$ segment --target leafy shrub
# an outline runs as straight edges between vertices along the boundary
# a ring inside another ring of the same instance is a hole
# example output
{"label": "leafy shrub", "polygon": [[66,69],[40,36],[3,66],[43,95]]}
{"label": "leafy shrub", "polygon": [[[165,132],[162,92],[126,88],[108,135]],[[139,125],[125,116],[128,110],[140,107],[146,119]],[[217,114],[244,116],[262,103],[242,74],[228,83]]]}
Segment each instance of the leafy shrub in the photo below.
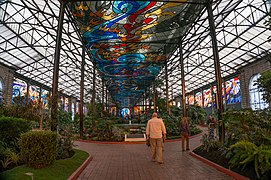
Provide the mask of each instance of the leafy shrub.
{"label": "leafy shrub", "polygon": [[221,146],[220,142],[212,138],[211,138],[206,134],[205,133],[202,137],[201,141],[203,145],[203,150],[209,152],[211,148],[212,149],[219,149]]}
{"label": "leafy shrub", "polygon": [[230,163],[232,167],[236,166],[240,167],[241,165],[243,169],[250,164],[254,165],[254,169],[259,179],[260,178],[260,174],[262,175],[269,170],[271,170],[271,147],[265,146],[266,145],[257,146],[254,144],[250,142],[246,141],[239,141],[230,147],[231,152],[232,150],[232,155],[229,162]]}
{"label": "leafy shrub", "polygon": [[63,159],[71,157],[74,153],[73,148],[73,142],[71,138],[72,138],[72,134],[67,131],[63,131],[65,132],[60,132],[62,133],[58,135],[57,140],[57,153],[56,157],[57,161],[59,159]]}
{"label": "leafy shrub", "polygon": [[23,119],[10,117],[0,117],[0,141],[4,143],[7,148],[12,148],[18,151],[17,140],[20,136],[20,134],[29,131],[31,128],[31,123]]}
{"label": "leafy shrub", "polygon": [[198,134],[202,132],[203,131],[194,124],[190,123],[189,125],[190,129],[190,132],[191,136]]}
{"label": "leafy shrub", "polygon": [[9,167],[10,167],[11,163],[13,166],[17,166],[21,159],[20,158],[19,154],[10,148],[5,148],[2,144],[1,142],[0,147],[0,157],[1,155],[0,162],[0,172]]}
{"label": "leafy shrub", "polygon": [[187,108],[187,112],[188,118],[189,116],[191,118],[191,122],[189,123],[197,124],[201,124],[205,119],[206,114],[205,110],[201,107],[197,105],[189,105]]}
{"label": "leafy shrub", "polygon": [[125,136],[126,133],[127,135],[128,131],[121,127],[115,126],[114,126],[112,130],[113,135],[112,139],[113,138],[112,140],[117,141],[123,141]]}
{"label": "leafy shrub", "polygon": [[262,111],[258,111],[256,112],[249,109],[245,110],[237,111],[229,111],[224,113],[224,118],[226,121],[226,125],[227,143],[229,146],[233,144],[234,144],[240,140],[248,141],[253,143],[258,146],[262,145],[263,144],[267,145],[271,144],[271,130],[270,132],[271,126],[271,114],[269,110]]}
{"label": "leafy shrub", "polygon": [[167,135],[168,136],[175,136],[180,135],[181,131],[180,133],[180,125],[181,119],[176,117],[174,117],[174,118],[167,115],[162,115],[162,118],[166,127]]}
{"label": "leafy shrub", "polygon": [[19,143],[21,151],[22,158],[26,163],[28,165],[35,168],[41,168],[51,164],[55,161],[56,157],[56,148],[57,140],[56,142],[57,135],[56,133],[49,131],[33,131],[22,134]]}
{"label": "leafy shrub", "polygon": [[[18,103],[18,104],[7,105],[1,106],[0,112],[0,116],[12,117],[17,118],[21,118],[33,121],[39,122],[40,118],[40,111],[39,107],[36,103],[36,102],[31,101],[28,105],[25,105],[25,102]],[[20,97],[15,98],[18,99],[22,97]]]}
{"label": "leafy shrub", "polygon": [[62,130],[64,130],[70,127],[68,126],[71,126],[72,122],[72,114],[70,112],[62,111],[64,110],[59,110],[58,115],[57,113],[58,117],[58,128]]}

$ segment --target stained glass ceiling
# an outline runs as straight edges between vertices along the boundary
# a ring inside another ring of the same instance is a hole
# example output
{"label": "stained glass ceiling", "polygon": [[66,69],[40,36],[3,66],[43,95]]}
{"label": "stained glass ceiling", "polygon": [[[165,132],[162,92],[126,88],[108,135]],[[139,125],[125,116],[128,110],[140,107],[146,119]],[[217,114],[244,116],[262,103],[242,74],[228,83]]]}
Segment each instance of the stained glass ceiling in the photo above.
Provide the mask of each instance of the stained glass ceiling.
{"label": "stained glass ceiling", "polygon": [[[142,94],[155,78],[161,79],[165,82],[165,69],[163,65],[167,64],[168,70],[169,97],[172,99],[181,93],[181,84],[179,52],[177,45],[182,39],[182,51],[184,59],[185,71],[186,92],[196,91],[203,87],[215,82],[214,64],[207,11],[203,1],[190,0],[186,1],[175,0],[153,1],[83,1],[71,0],[67,5],[64,18],[61,53],[60,57],[59,90],[68,95],[79,98],[82,54],[82,39],[90,56],[86,56],[85,77],[85,103],[91,100],[90,93],[93,87],[93,67],[96,66],[99,70],[96,83],[97,101],[101,100],[102,92],[102,76],[106,81],[106,85],[109,89],[115,102],[122,106],[130,106],[137,102]],[[21,75],[48,87],[52,86],[54,52],[56,43],[56,34],[60,5],[59,1],[51,0],[0,0],[0,63],[13,68],[17,75]],[[222,76],[223,79],[233,74],[240,73],[240,68],[256,61],[271,54],[271,48],[268,39],[271,33],[266,24],[270,10],[270,5],[267,0],[217,0],[212,3],[212,7],[214,16]],[[158,90],[163,95],[165,88],[163,84]]]}
{"label": "stained glass ceiling", "polygon": [[105,79],[113,100],[121,107],[130,107],[135,105],[144,92],[152,83],[161,70],[169,56],[176,47],[180,39],[191,25],[191,23],[196,19],[203,8],[203,4],[194,4],[192,0],[185,4],[183,0],[175,0],[174,2],[144,1],[87,1],[71,2],[69,6],[83,37],[83,40],[93,58],[101,76]]}

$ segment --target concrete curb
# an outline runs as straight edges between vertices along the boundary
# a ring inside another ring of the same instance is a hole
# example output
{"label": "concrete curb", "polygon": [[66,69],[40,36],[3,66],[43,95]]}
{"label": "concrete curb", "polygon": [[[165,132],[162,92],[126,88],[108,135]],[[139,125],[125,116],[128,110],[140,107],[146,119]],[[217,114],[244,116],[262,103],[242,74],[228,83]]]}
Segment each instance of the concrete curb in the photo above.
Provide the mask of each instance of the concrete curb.
{"label": "concrete curb", "polygon": [[[207,164],[212,167],[213,167],[222,172],[238,180],[249,180],[249,178],[243,176],[237,173],[223,167],[213,162],[198,155],[191,151],[190,150],[189,154],[194,157]],[[195,150],[197,148],[196,146]]]}
{"label": "concrete curb", "polygon": [[68,179],[69,180],[76,180],[87,166],[88,166],[91,161],[92,161],[93,157],[89,154],[89,156],[79,168],[77,168],[77,170],[71,175],[70,176]]}

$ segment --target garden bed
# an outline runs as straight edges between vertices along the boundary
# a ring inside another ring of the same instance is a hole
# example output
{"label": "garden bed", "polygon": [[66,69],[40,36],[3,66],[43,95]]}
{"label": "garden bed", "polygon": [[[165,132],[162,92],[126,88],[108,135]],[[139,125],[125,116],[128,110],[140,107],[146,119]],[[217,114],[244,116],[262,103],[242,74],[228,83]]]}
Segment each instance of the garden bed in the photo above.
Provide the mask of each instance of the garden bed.
{"label": "garden bed", "polygon": [[71,174],[79,167],[80,167],[83,162],[87,159],[89,155],[87,152],[75,149],[75,154],[70,158],[65,159],[57,160],[51,165],[44,168],[39,169],[35,169],[27,166],[25,165],[19,166],[9,170],[0,173],[0,179],[7,180],[27,179],[31,179],[32,178],[28,176],[25,174],[30,172],[34,174],[34,179],[45,180],[49,179],[51,180],[68,179]]}
{"label": "garden bed", "polygon": [[[221,152],[216,149],[212,149],[210,148],[209,152],[203,150],[203,146],[201,146],[194,150],[193,151],[194,153],[217,164],[227,169],[229,169],[229,159],[224,156],[226,155],[221,154]],[[230,170],[235,172],[246,177],[250,178],[251,180],[258,179],[253,166],[252,165],[243,169],[235,167],[236,168],[231,168]],[[271,173],[269,170],[269,172],[262,176],[261,179],[262,180],[270,180],[271,178]]]}

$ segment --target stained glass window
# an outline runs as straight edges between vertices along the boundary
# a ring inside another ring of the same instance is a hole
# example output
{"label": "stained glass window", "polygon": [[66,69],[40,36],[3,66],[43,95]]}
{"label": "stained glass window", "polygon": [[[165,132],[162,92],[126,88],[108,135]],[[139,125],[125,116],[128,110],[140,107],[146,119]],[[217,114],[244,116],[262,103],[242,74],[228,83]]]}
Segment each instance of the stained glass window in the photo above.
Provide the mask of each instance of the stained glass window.
{"label": "stained glass window", "polygon": [[195,101],[194,103],[195,100],[194,95],[188,95],[188,104],[190,105],[194,105]]}
{"label": "stained glass window", "polygon": [[33,85],[31,85],[29,89],[29,95],[30,99],[34,102],[37,102],[40,95],[40,87]]}
{"label": "stained glass window", "polygon": [[48,101],[49,91],[48,91],[44,89],[42,89],[41,96],[41,100],[42,98],[43,105],[45,109],[48,109]]}
{"label": "stained glass window", "polygon": [[197,92],[195,95],[195,104],[196,104],[202,107],[203,106],[202,101],[202,93],[201,92]]}
{"label": "stained glass window", "polygon": [[74,121],[75,113],[75,104],[76,103],[72,102],[71,106],[72,120],[73,121]]}
{"label": "stained glass window", "polygon": [[226,81],[226,103],[229,104],[234,104],[240,102],[241,102],[241,97],[240,82],[239,77],[235,77],[237,78],[234,78],[228,81]]}
{"label": "stained glass window", "polygon": [[250,80],[249,87],[250,101],[250,105],[253,110],[255,110],[264,109],[268,107],[268,103],[266,103],[263,99],[263,92],[260,92],[260,90],[255,83],[256,83],[256,81],[260,76],[260,74],[255,74],[257,75],[252,76]]}
{"label": "stained glass window", "polygon": [[64,109],[67,113],[69,110],[69,99],[67,98],[65,98],[64,107]]}
{"label": "stained glass window", "polygon": [[211,89],[207,89],[203,91],[204,97],[204,107],[211,107],[212,105],[212,96]]}
{"label": "stained glass window", "polygon": [[14,98],[17,97],[25,97],[27,93],[27,83],[24,81],[16,78],[15,80],[14,78],[13,85],[12,100],[13,104],[14,102]]}

